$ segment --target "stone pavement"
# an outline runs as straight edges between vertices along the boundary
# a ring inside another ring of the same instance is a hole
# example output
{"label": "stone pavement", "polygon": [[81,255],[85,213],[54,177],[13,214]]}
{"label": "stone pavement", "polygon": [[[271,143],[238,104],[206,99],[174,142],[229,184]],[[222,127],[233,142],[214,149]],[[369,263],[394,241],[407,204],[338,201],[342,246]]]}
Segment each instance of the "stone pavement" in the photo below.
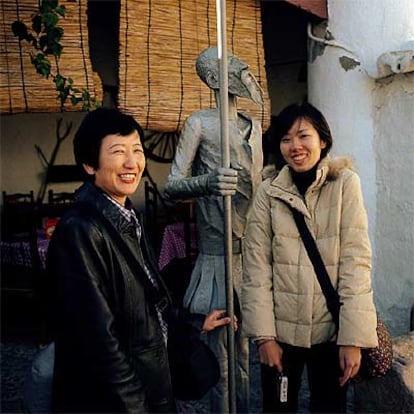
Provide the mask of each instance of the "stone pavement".
{"label": "stone pavement", "polygon": [[[261,394],[260,364],[255,344],[251,344],[250,351],[250,382],[251,414],[262,413]],[[205,400],[201,400],[197,401],[187,401],[189,402],[178,401],[178,405],[179,411],[185,414],[212,414],[207,411]],[[309,392],[306,385],[306,381],[303,381],[303,385],[300,394],[299,409],[298,413],[309,413],[307,407],[309,396]]]}
{"label": "stone pavement", "polygon": [[[22,393],[24,378],[34,356],[37,351],[35,344],[31,341],[4,341],[1,345],[1,402],[0,413],[22,413]],[[261,398],[260,367],[256,347],[252,344],[251,349],[250,378],[251,382],[251,414],[261,413]],[[184,414],[212,414],[207,411],[205,401],[202,400],[198,401],[190,401],[186,402],[178,401],[178,407],[180,412]],[[307,406],[309,397],[309,393],[306,384],[306,378],[304,378],[299,403],[299,414],[309,413]],[[350,387],[348,414],[353,413],[353,388]]]}
{"label": "stone pavement", "polygon": [[355,411],[363,413],[414,413],[414,330],[409,333],[393,338],[393,364],[391,370],[383,377],[369,380],[355,386]]}
{"label": "stone pavement", "polygon": [[[255,344],[251,344],[250,351],[250,370],[251,414],[262,413],[261,394],[260,364]],[[178,401],[178,407],[180,412],[184,414],[212,414],[207,411],[205,400],[186,402]],[[301,389],[299,395],[299,403],[298,414],[309,414],[308,404],[309,402],[309,390],[307,385],[306,372],[305,372],[303,377]],[[348,394],[348,399],[347,414],[354,414],[354,387],[349,385]]]}

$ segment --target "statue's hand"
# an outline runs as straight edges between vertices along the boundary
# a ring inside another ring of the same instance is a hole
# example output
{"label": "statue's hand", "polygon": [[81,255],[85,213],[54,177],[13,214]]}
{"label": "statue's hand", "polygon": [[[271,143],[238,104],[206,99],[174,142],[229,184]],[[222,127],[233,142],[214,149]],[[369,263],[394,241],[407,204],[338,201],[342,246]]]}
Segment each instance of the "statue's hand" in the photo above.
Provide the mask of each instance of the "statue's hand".
{"label": "statue's hand", "polygon": [[237,184],[237,170],[230,168],[216,168],[209,176],[207,182],[207,186],[208,190],[211,194],[219,196],[232,195],[236,194]]}

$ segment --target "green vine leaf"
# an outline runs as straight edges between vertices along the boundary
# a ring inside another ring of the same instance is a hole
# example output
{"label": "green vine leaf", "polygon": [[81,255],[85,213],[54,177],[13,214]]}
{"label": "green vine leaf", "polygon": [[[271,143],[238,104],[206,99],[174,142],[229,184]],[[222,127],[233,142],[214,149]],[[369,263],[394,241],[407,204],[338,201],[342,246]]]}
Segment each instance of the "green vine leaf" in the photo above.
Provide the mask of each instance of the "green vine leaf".
{"label": "green vine leaf", "polygon": [[56,9],[58,6],[58,0],[49,0],[45,1],[42,1],[40,4],[40,12],[41,14],[45,14],[51,11]]}
{"label": "green vine leaf", "polygon": [[19,21],[15,21],[12,25],[11,27],[12,27],[13,34],[19,38],[19,41],[23,40],[27,40],[29,38],[29,34],[27,30],[27,28],[25,24]]}
{"label": "green vine leaf", "polygon": [[37,15],[35,15],[32,20],[32,28],[34,32],[35,32],[38,36],[41,31],[42,27],[42,23],[41,16]]}
{"label": "green vine leaf", "polygon": [[26,41],[31,44],[35,50],[41,51],[36,54],[30,53],[31,62],[35,68],[37,73],[46,78],[51,77],[55,85],[62,111],[68,98],[73,106],[82,103],[82,110],[89,110],[100,106],[96,99],[91,97],[90,93],[85,89],[81,90],[74,87],[73,79],[67,78],[60,73],[58,64],[56,68],[57,73],[52,73],[52,66],[48,56],[53,56],[58,63],[61,56],[63,49],[61,42],[64,35],[64,29],[58,26],[59,19],[66,16],[66,7],[58,4],[58,0],[44,0],[39,4],[39,9],[32,17],[32,33],[29,32],[26,24],[20,21],[13,22],[11,26],[14,35],[21,41]]}
{"label": "green vine leaf", "polygon": [[57,14],[59,14],[61,17],[65,17],[66,15],[66,7],[62,5],[58,5],[55,10]]}
{"label": "green vine leaf", "polygon": [[57,75],[55,78],[55,83],[57,90],[63,89],[65,85],[66,80],[67,79],[60,75]]}
{"label": "green vine leaf", "polygon": [[58,22],[59,18],[56,14],[49,12],[51,13],[46,13],[41,16],[42,24],[48,29],[53,29],[56,25]]}
{"label": "green vine leaf", "polygon": [[50,76],[51,72],[51,66],[50,62],[45,56],[43,53],[39,53],[35,56],[31,55],[31,61],[34,66],[35,66],[37,73],[38,73],[44,77],[47,78]]}
{"label": "green vine leaf", "polygon": [[82,99],[77,97],[73,95],[72,97],[71,95],[71,101],[72,105],[77,105]]}

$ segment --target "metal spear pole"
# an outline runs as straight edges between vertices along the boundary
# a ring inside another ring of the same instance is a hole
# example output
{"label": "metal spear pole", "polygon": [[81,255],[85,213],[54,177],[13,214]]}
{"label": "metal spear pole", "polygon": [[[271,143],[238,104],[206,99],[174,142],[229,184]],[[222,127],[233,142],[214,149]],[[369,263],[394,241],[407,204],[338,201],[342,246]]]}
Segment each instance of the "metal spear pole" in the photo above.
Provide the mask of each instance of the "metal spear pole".
{"label": "metal spear pole", "polygon": [[[230,168],[229,124],[228,126],[229,109],[228,88],[228,70],[227,47],[226,22],[226,0],[216,0],[217,22],[218,55],[219,65],[219,99],[221,140],[222,162],[223,168]],[[224,205],[225,257],[226,292],[227,304],[227,314],[233,321],[234,315],[233,281],[232,266],[232,231],[231,208],[231,195],[227,195],[223,197]],[[235,361],[234,330],[232,322],[227,327],[228,374],[228,389],[229,413],[236,413]]]}

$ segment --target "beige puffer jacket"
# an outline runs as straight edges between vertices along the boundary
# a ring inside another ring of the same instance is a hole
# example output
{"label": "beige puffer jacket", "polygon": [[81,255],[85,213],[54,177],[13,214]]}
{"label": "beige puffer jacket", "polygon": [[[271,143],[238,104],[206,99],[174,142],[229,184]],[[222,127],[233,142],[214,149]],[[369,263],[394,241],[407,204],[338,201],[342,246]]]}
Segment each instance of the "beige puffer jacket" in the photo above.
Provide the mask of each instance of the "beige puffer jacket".
{"label": "beige puffer jacket", "polygon": [[300,347],[309,347],[314,344],[335,340],[335,327],[325,299],[292,215],[286,203],[292,206],[304,214],[306,222],[315,239],[333,284],[337,288],[342,304],[340,314],[340,325],[337,341],[338,345],[352,345],[362,347],[373,347],[377,345],[376,316],[371,285],[371,250],[367,227],[367,217],[363,202],[359,177],[351,170],[352,164],[348,158],[324,159],[320,162],[315,182],[308,188],[304,200],[293,183],[288,166],[284,167],[277,177],[264,180],[257,192],[247,227],[245,246],[243,255],[244,271],[242,302],[244,332],[248,337],[275,336],[278,341]]}

